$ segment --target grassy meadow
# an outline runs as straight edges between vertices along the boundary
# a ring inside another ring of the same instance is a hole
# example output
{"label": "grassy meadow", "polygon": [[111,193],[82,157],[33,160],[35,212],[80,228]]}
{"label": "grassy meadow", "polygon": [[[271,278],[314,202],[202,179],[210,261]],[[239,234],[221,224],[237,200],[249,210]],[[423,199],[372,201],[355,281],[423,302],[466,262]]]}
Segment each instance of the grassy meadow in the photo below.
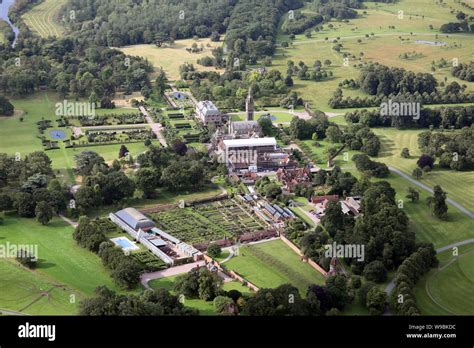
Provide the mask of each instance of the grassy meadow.
{"label": "grassy meadow", "polygon": [[[119,49],[126,54],[133,56],[140,56],[148,59],[156,69],[163,68],[169,80],[180,80],[179,67],[186,63],[193,64],[199,71],[215,71],[215,67],[205,67],[197,64],[197,60],[207,56],[212,56],[212,50],[217,47],[221,46],[222,43],[211,42],[210,39],[202,38],[198,40],[190,39],[178,40],[169,47],[158,47],[153,44],[148,45],[144,44],[123,47]],[[192,47],[193,43],[197,43],[199,47],[203,47],[203,51],[198,53],[191,53],[185,50]]]}

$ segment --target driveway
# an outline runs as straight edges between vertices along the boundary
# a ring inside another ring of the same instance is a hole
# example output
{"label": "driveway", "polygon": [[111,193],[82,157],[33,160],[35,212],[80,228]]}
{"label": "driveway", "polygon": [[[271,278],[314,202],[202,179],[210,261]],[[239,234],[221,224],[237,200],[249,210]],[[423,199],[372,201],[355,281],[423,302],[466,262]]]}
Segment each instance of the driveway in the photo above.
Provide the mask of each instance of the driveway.
{"label": "driveway", "polygon": [[[410,176],[395,168],[389,166],[389,170],[401,176],[415,185],[419,187],[428,192],[433,193],[433,189],[432,189],[428,186],[416,180]],[[474,213],[473,213],[459,203],[455,201],[449,198],[448,197],[447,202],[454,206],[458,209],[463,213],[472,219],[473,217],[474,219]]]}

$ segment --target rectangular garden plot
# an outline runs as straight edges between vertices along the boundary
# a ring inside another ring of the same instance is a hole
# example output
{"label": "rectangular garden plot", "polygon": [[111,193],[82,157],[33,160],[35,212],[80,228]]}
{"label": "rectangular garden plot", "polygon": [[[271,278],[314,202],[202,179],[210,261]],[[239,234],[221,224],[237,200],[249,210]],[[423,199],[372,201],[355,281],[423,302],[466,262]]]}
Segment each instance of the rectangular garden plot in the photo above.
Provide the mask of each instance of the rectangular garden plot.
{"label": "rectangular garden plot", "polygon": [[226,238],[235,238],[242,234],[257,231],[265,230],[267,226],[250,212],[246,210],[234,201],[235,200],[226,200],[197,205],[192,208],[178,209],[174,209],[154,214],[153,218],[157,223],[158,227],[180,239],[185,242],[193,244],[202,243],[219,240]]}

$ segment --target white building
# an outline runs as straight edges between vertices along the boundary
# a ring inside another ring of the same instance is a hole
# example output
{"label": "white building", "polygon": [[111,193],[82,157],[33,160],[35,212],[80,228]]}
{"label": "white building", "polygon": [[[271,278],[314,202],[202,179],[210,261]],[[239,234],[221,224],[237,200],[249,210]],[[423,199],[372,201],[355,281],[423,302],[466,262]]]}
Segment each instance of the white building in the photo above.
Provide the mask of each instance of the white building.
{"label": "white building", "polygon": [[239,139],[223,140],[224,150],[228,152],[231,150],[255,150],[259,152],[271,151],[275,151],[277,148],[277,142],[275,138],[259,138]]}
{"label": "white building", "polygon": [[196,109],[196,113],[198,118],[206,125],[210,123],[221,124],[227,121],[227,115],[223,114],[214,104],[212,101],[202,101],[197,104]]}

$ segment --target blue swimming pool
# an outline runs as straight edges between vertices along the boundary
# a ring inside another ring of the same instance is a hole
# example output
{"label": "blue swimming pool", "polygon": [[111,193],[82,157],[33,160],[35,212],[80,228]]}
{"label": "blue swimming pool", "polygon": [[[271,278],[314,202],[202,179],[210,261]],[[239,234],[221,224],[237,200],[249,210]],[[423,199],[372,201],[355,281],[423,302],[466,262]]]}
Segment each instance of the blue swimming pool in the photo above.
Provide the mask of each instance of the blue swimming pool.
{"label": "blue swimming pool", "polygon": [[117,238],[111,239],[112,241],[113,242],[121,248],[125,250],[135,250],[139,249],[136,245],[131,242],[131,241],[124,237],[119,237],[121,238]]}
{"label": "blue swimming pool", "polygon": [[116,243],[122,248],[124,249],[133,248],[135,247],[129,240],[125,239],[116,239],[115,242]]}

